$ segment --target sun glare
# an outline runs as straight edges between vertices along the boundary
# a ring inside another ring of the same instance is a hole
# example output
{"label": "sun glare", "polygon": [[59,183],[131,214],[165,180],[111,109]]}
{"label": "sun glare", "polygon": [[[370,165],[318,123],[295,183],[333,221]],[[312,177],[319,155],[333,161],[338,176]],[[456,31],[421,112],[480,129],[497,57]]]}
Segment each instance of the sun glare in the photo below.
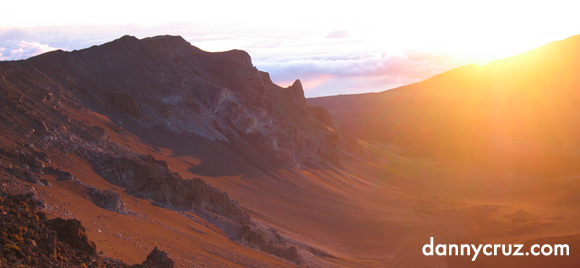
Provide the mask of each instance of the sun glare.
{"label": "sun glare", "polygon": [[445,0],[447,1],[436,1],[393,4],[393,9],[398,11],[379,21],[367,18],[378,14],[361,13],[351,33],[361,33],[370,40],[384,48],[413,49],[423,49],[434,50],[459,57],[473,63],[484,64],[496,59],[515,55],[556,40],[562,39],[579,33],[580,31],[574,12],[580,5],[570,1],[558,1],[548,4],[537,1],[501,1],[491,0],[475,4],[470,1]]}

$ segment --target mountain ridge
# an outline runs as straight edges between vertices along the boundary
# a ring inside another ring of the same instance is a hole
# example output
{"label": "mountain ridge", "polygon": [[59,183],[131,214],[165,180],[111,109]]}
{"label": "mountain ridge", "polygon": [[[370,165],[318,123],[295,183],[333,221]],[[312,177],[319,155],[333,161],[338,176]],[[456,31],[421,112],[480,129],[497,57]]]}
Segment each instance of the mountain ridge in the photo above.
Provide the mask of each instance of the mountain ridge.
{"label": "mountain ridge", "polygon": [[[72,52],[54,51],[22,61],[0,62],[2,114],[0,120],[2,127],[2,177],[13,185],[16,179],[27,182],[16,188],[26,192],[37,190],[25,186],[32,182],[43,189],[54,184],[77,184],[64,187],[101,207],[132,217],[138,215],[125,205],[128,197],[149,200],[154,205],[185,214],[189,213],[218,228],[230,239],[297,264],[301,263],[314,252],[324,252],[289,239],[253,218],[229,195],[198,178],[188,179],[173,171],[165,162],[150,155],[162,150],[152,144],[179,137],[200,148],[187,147],[188,153],[194,152],[212,157],[202,163],[214,166],[206,170],[225,172],[247,172],[255,169],[265,171],[275,168],[320,168],[338,165],[336,132],[327,126],[306,103],[301,82],[297,80],[287,88],[278,87],[270,80],[269,75],[253,66],[250,55],[246,51],[205,52],[193,46],[179,36],[162,36],[140,39],[129,35],[102,45]],[[60,191],[60,187],[43,191],[46,198],[52,198],[50,191]],[[91,170],[74,170],[71,166],[88,166]],[[177,151],[180,145],[169,147]],[[153,151],[143,151],[144,147]]]}

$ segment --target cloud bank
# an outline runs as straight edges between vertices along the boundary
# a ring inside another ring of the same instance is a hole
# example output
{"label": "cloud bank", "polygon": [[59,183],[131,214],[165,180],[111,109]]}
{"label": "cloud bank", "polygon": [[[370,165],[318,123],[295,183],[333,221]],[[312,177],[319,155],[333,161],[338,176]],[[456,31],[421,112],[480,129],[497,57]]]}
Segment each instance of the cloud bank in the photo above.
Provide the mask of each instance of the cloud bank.
{"label": "cloud bank", "polygon": [[467,63],[450,55],[424,50],[405,50],[394,52],[388,52],[381,50],[359,50],[355,48],[346,51],[342,46],[333,49],[330,43],[317,46],[309,46],[307,50],[300,47],[286,46],[269,47],[277,52],[269,52],[268,58],[258,57],[254,60],[254,64],[262,70],[269,72],[274,82],[284,86],[289,85],[297,78],[301,79],[304,86],[307,97],[381,91],[420,81],[453,68],[460,66]]}
{"label": "cloud bank", "polygon": [[42,44],[38,42],[34,41],[21,41],[13,45],[9,45],[6,47],[0,47],[0,60],[15,60],[27,58],[45,53],[51,51],[59,49],[46,44]]}

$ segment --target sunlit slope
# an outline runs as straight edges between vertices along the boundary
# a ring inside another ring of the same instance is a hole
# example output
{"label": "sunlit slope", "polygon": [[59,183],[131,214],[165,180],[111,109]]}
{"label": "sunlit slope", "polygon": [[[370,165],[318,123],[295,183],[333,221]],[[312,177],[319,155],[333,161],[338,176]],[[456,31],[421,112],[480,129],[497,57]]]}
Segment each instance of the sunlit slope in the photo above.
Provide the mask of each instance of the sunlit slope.
{"label": "sunlit slope", "polygon": [[396,143],[408,153],[422,156],[486,160],[506,160],[529,158],[527,164],[544,158],[558,159],[559,164],[577,156],[580,151],[580,140],[576,138],[580,128],[580,35],[563,40],[555,42],[517,56],[496,61],[484,66],[471,65],[458,68],[436,76],[422,82],[378,93],[318,98],[309,100],[311,104],[321,105],[330,110],[341,129],[352,132],[365,139]]}

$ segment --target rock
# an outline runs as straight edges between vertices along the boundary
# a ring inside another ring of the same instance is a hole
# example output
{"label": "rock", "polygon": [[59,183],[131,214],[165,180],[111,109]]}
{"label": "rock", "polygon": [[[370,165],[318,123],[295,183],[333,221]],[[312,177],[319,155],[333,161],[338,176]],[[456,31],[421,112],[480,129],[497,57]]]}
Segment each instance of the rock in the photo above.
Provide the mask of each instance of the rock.
{"label": "rock", "polygon": [[96,255],[96,247],[94,243],[88,240],[85,229],[78,220],[73,219],[69,219],[55,218],[47,222],[47,226],[56,232],[57,237],[58,241],[68,245],[87,254],[92,255]]}
{"label": "rock", "polygon": [[5,170],[10,174],[11,174],[18,179],[33,183],[39,185],[43,185],[35,175],[31,172],[25,169],[19,168],[9,168]]}
{"label": "rock", "polygon": [[47,153],[39,151],[35,151],[34,153],[37,158],[38,156],[38,159],[46,163],[50,163],[51,162],[50,158]]}
{"label": "rock", "polygon": [[301,81],[298,78],[292,85],[287,88],[288,93],[289,91],[290,99],[295,107],[303,111],[306,107],[306,100],[304,94],[304,92]]}
{"label": "rock", "polygon": [[91,188],[88,195],[90,200],[96,205],[102,208],[121,214],[126,215],[130,213],[130,211],[126,205],[120,194],[112,190],[106,189],[108,190],[103,190],[96,188]]}
{"label": "rock", "polygon": [[48,187],[52,186],[48,180],[46,179],[39,179],[39,182],[44,186],[50,186]]}
{"label": "rock", "polygon": [[28,170],[35,173],[41,173],[44,166],[44,164],[40,161],[38,157],[33,154],[26,151],[22,152],[19,152],[18,158],[21,163],[21,166],[26,170]]}
{"label": "rock", "polygon": [[48,167],[44,167],[42,171],[46,174],[58,175],[57,176],[57,181],[69,181],[80,182],[78,179],[73,176],[71,172],[60,170],[59,168],[55,168],[55,167],[50,166]]}
{"label": "rock", "polygon": [[159,250],[156,246],[153,251],[148,255],[146,260],[141,264],[131,266],[133,267],[131,268],[173,268],[174,266],[174,262],[168,256],[166,252]]}
{"label": "rock", "polygon": [[283,258],[294,261],[295,262],[301,262],[300,256],[296,247],[294,246],[290,246],[282,251],[279,255]]}
{"label": "rock", "polygon": [[274,230],[272,229],[266,229],[255,226],[245,225],[241,231],[241,236],[240,240],[246,243],[258,248],[263,251],[277,256],[291,261],[298,264],[302,263],[303,260],[295,246],[288,246],[285,239]]}
{"label": "rock", "polygon": [[94,170],[105,179],[114,184],[124,187],[128,193],[140,198],[151,199],[161,206],[181,210],[193,210],[202,214],[210,213],[222,216],[241,224],[247,223],[250,219],[247,213],[243,211],[237,202],[230,199],[227,194],[207,184],[202,179],[184,179],[178,174],[169,170],[166,162],[156,160],[148,155],[138,155],[131,157],[114,157],[108,154],[101,153],[93,155],[90,159]]}

